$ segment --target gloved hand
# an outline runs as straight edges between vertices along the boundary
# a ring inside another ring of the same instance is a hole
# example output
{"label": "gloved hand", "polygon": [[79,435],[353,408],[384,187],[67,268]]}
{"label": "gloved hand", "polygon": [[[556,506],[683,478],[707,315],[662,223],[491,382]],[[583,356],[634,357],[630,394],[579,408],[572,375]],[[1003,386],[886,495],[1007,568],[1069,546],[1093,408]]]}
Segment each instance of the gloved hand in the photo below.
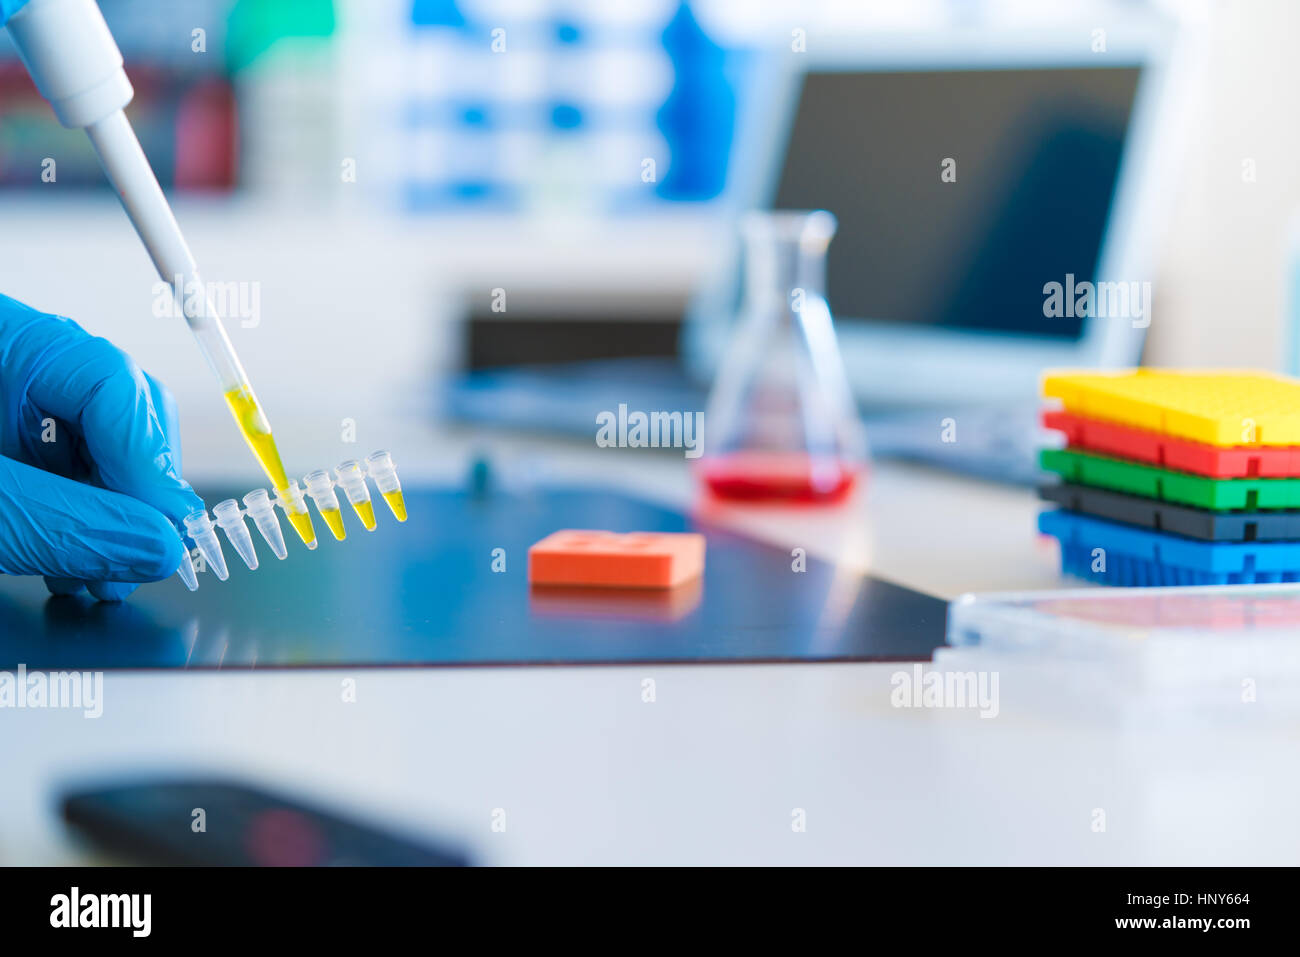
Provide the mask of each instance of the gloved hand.
{"label": "gloved hand", "polygon": [[0,294],[0,574],[44,574],[47,586],[56,594],[75,592],[85,585],[100,600],[122,600],[140,583],[163,579],[175,573],[182,559],[181,519],[203,503],[181,477],[176,404],[165,388],[105,339],[93,337],[69,319],[43,314]]}
{"label": "gloved hand", "polygon": [[27,4],[28,0],[0,0],[0,26],[2,26],[16,13]]}

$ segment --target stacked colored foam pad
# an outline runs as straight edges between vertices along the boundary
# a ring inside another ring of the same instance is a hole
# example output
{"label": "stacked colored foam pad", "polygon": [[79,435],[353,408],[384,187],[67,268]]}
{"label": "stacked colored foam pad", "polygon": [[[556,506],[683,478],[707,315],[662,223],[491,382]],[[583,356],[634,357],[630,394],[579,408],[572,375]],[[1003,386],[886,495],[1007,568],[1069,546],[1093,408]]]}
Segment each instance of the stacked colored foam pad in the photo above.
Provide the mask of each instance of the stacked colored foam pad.
{"label": "stacked colored foam pad", "polygon": [[1249,372],[1133,370],[1113,373],[1050,373],[1044,378],[1043,394],[1060,405],[1043,413],[1044,426],[1065,434],[1066,447],[1041,451],[1040,464],[1059,479],[1040,488],[1041,498],[1059,507],[1039,514],[1039,530],[1060,540],[1063,572],[1102,583],[1135,586],[1300,582],[1300,381],[1268,373]]}

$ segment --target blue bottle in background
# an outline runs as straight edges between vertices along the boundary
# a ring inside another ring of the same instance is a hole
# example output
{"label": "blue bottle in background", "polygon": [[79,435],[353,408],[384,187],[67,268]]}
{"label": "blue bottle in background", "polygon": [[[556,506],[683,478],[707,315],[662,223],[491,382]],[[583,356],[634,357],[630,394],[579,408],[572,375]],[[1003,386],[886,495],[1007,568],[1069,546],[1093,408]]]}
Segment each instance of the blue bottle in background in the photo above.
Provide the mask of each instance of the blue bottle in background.
{"label": "blue bottle in background", "polygon": [[671,92],[657,116],[659,128],[666,139],[670,152],[669,168],[656,190],[661,198],[677,201],[702,201],[716,198],[723,191],[734,132],[736,100],[727,69],[727,52],[711,40],[696,20],[688,3],[682,2],[663,32],[663,44],[673,65],[675,79]]}

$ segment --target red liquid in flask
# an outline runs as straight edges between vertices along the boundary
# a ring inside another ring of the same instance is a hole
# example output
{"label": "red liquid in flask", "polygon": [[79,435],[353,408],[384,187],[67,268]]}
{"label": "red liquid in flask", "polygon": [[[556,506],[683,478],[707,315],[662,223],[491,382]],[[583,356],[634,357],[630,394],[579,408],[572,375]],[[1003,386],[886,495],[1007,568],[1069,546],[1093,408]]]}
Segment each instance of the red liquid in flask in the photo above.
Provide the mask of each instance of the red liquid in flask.
{"label": "red liquid in flask", "polygon": [[833,503],[847,498],[857,483],[860,469],[836,459],[816,458],[803,453],[745,451],[705,460],[700,464],[700,474],[706,486],[719,498],[741,501],[762,501],[811,504]]}
{"label": "red liquid in flask", "polygon": [[826,250],[836,228],[832,214],[817,210],[752,213],[741,224],[745,243],[745,295],[718,368],[705,417],[710,435],[698,469],[703,482],[719,500],[796,504],[829,504],[845,499],[855,487],[864,457],[861,430],[824,292]]}

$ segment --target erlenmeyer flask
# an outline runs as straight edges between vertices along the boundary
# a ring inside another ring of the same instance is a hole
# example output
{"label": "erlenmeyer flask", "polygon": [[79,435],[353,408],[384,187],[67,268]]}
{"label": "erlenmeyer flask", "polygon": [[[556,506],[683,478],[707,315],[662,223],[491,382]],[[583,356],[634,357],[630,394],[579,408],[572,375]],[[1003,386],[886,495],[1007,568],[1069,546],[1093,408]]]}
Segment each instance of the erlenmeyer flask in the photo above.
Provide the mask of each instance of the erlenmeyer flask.
{"label": "erlenmeyer flask", "polygon": [[862,432],[847,381],[824,290],[826,251],[836,229],[836,218],[827,211],[788,212],[750,213],[743,221],[745,290],[739,317],[715,381],[704,420],[705,451],[699,465],[704,482],[717,496],[736,499],[814,502],[839,500],[853,488],[864,458]]}

